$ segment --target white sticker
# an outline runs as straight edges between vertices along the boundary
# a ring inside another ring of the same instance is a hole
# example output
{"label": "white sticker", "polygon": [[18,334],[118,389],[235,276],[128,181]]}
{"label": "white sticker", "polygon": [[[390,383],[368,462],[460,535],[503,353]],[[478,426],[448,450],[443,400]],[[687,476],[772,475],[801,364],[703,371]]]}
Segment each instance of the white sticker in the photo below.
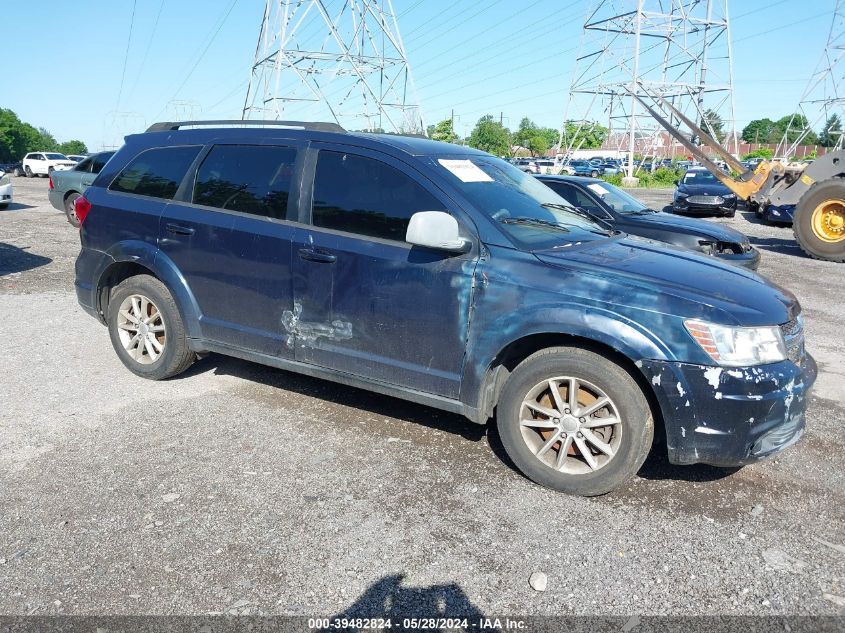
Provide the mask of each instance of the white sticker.
{"label": "white sticker", "polygon": [[493,179],[469,160],[460,160],[438,159],[439,163],[463,182],[493,182]]}
{"label": "white sticker", "polygon": [[605,188],[599,184],[595,183],[590,183],[586,187],[602,196],[610,192]]}

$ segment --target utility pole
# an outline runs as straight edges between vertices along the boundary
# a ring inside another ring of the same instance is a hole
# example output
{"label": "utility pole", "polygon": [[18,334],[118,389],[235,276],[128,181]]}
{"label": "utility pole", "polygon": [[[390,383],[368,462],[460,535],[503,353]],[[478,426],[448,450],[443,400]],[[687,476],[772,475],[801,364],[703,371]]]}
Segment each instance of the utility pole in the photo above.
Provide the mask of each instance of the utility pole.
{"label": "utility pole", "polygon": [[[727,0],[591,0],[588,7],[561,130],[561,152],[570,154],[578,149],[586,134],[600,127],[599,122],[608,121],[608,130],[602,148],[628,155],[626,178],[636,176],[633,158],[635,153],[653,157],[664,148],[666,135],[656,120],[642,107],[638,97],[650,103],[655,95],[661,97],[690,119],[699,122],[708,109],[736,129],[732,95],[732,69]],[[663,111],[664,117],[670,121],[677,120],[673,114]],[[573,121],[567,130],[566,120]]]}
{"label": "utility pole", "polygon": [[411,71],[391,0],[355,0],[341,3],[331,15],[325,0],[265,0],[264,11],[242,115],[242,119],[296,119],[332,121],[352,129],[385,129],[392,132],[427,133],[422,110],[416,101]]}

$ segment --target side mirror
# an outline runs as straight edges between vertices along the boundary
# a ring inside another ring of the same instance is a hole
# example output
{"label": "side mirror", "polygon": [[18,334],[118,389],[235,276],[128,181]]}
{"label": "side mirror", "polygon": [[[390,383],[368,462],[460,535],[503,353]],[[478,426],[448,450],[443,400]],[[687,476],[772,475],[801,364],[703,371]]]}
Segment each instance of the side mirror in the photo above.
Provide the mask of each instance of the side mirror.
{"label": "side mirror", "polygon": [[472,243],[460,237],[458,221],[447,213],[439,211],[424,211],[412,214],[406,233],[406,241],[412,245],[458,253],[464,253],[469,251]]}
{"label": "side mirror", "polygon": [[680,180],[675,180],[673,181],[675,186],[678,186],[680,184],[679,181]]}

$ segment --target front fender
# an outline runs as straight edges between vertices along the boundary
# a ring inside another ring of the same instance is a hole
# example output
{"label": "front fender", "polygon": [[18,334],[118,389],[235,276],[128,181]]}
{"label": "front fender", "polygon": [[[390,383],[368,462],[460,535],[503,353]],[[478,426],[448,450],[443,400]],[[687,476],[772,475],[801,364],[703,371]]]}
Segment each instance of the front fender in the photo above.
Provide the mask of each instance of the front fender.
{"label": "front fender", "polygon": [[504,350],[521,340],[534,335],[569,336],[596,342],[614,349],[634,362],[644,359],[675,360],[673,353],[657,336],[639,324],[621,315],[597,307],[578,304],[557,304],[535,306],[529,311],[521,310],[517,313],[504,314],[487,322],[477,313],[473,325],[475,336],[471,335],[465,361],[461,401],[471,406],[483,408],[483,393],[489,370],[494,366]]}
{"label": "front fender", "polygon": [[186,280],[172,260],[158,248],[146,242],[133,240],[118,243],[111,247],[106,254],[114,261],[101,273],[98,288],[102,285],[109,275],[116,267],[126,263],[132,263],[142,266],[147,269],[167,286],[173,296],[183,322],[188,338],[201,338],[199,319],[201,313],[197,302]]}

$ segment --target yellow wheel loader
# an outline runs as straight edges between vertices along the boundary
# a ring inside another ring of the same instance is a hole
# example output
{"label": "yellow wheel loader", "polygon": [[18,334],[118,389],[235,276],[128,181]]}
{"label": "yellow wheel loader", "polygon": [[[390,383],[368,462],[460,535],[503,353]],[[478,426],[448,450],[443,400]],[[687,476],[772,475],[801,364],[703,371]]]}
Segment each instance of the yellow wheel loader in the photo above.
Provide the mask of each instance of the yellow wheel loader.
{"label": "yellow wheel loader", "polygon": [[777,162],[761,161],[754,170],[748,170],[713,138],[662,97],[646,92],[654,102],[682,122],[706,145],[712,148],[738,177],[725,172],[704,154],[702,149],[670,123],[663,114],[637,94],[632,94],[658,122],[719,180],[752,208],[758,205],[761,209],[767,205],[795,205],[793,229],[795,237],[801,249],[809,256],[817,259],[845,263],[845,149],[825,154],[806,167],[786,165]]}

